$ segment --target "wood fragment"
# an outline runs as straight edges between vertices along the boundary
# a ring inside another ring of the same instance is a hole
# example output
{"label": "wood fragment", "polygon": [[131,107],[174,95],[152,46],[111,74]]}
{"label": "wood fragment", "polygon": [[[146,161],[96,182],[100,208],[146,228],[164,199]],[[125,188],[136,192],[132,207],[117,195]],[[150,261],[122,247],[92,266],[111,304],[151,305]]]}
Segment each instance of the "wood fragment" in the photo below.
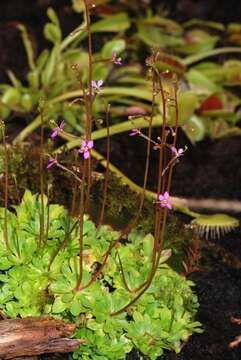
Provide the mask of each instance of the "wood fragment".
{"label": "wood fragment", "polygon": [[12,359],[17,357],[32,356],[48,353],[53,353],[57,352],[64,353],[71,352],[78,348],[80,344],[84,342],[84,340],[78,339],[70,339],[69,337],[73,335],[76,327],[74,324],[69,324],[59,320],[55,320],[48,317],[39,318],[29,317],[24,319],[9,319],[0,321],[0,359]]}

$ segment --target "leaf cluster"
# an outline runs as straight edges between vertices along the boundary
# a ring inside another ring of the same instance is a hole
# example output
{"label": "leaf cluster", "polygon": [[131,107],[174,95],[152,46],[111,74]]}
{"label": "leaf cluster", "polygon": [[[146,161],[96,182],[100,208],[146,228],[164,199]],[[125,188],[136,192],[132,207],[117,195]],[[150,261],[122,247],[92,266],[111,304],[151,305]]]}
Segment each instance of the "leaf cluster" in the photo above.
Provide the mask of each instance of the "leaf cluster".
{"label": "leaf cluster", "polygon": [[13,212],[8,211],[8,247],[5,242],[4,221],[4,209],[0,209],[0,309],[7,315],[13,318],[17,317],[49,315],[69,321],[74,321],[77,325],[76,337],[85,339],[85,343],[72,355],[76,359],[124,359],[134,346],[151,359],[156,359],[165,349],[180,352],[181,342],[186,341],[192,333],[201,331],[199,323],[193,320],[198,307],[197,297],[192,291],[193,284],[173,271],[165,262],[170,255],[170,251],[163,252],[158,270],[152,284],[143,296],[125,312],[116,316],[111,315],[131,300],[135,294],[127,290],[123,280],[123,276],[130,289],[134,289],[145,281],[150,270],[153,244],[153,236],[149,234],[145,236],[139,231],[133,231],[126,240],[120,241],[111,253],[102,273],[90,286],[85,287],[96,273],[103,261],[103,256],[111,243],[117,239],[119,234],[106,225],[97,229],[94,223],[85,216],[84,223],[84,246],[83,253],[84,263],[82,289],[75,291],[79,273],[79,231],[77,225],[71,233],[76,220],[69,217],[66,210],[61,205],[49,205],[46,196],[44,200],[45,209],[44,216],[48,229],[43,243],[39,243],[40,220],[40,198],[26,191],[20,205],[14,206]]}

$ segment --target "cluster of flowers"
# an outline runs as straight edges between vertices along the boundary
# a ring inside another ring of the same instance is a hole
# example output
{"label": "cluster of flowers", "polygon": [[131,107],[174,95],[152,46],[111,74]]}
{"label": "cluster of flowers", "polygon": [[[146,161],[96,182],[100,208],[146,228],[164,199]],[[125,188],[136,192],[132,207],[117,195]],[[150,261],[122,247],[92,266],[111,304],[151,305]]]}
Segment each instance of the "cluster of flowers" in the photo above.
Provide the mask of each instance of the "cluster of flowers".
{"label": "cluster of flowers", "polygon": [[[160,195],[159,196],[159,202],[161,207],[164,208],[172,209],[172,205],[170,201],[170,196],[168,192],[167,191]],[[177,149],[175,146],[171,146],[170,149],[174,157],[174,160],[184,155],[184,152],[186,151],[186,147],[185,149],[181,148]],[[147,137],[143,135],[140,129],[134,128],[133,128],[130,133],[129,136],[135,136],[137,135],[145,138]],[[147,140],[151,141],[150,139]]]}
{"label": "cluster of flowers", "polygon": [[[85,160],[89,158],[92,147],[93,148],[94,144],[93,140],[83,139],[80,144],[80,148],[76,151],[81,154]],[[172,205],[170,201],[170,196],[167,191],[159,195],[159,201],[161,208],[172,209]],[[91,85],[91,95],[94,96],[100,91],[103,84],[103,80],[97,80],[99,81],[92,80]],[[63,131],[65,125],[64,121],[61,121],[60,125],[59,125],[53,129],[51,134],[51,138],[54,139]],[[179,158],[179,157],[184,155],[185,150],[182,148],[177,149],[175,146],[173,146],[170,148],[175,158]],[[122,58],[118,57],[116,52],[113,52],[112,55],[111,62],[117,65],[122,65]],[[53,157],[50,157],[47,166],[47,170],[58,163],[57,156]],[[141,131],[135,128],[131,130],[130,136],[142,135]]]}

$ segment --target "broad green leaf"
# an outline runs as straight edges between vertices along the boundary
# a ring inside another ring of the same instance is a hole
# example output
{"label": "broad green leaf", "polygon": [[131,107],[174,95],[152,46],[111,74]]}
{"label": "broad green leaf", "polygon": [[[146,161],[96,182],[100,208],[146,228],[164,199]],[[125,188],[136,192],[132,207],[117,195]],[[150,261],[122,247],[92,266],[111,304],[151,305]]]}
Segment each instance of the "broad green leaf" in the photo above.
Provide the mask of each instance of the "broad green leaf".
{"label": "broad green leaf", "polygon": [[186,77],[190,84],[191,88],[195,90],[195,92],[201,92],[207,94],[211,93],[218,92],[221,90],[221,87],[216,84],[201,72],[193,69],[192,69],[186,73]]}
{"label": "broad green leaf", "polygon": [[101,52],[104,59],[111,59],[113,53],[114,51],[117,55],[124,51],[126,47],[126,43],[125,40],[121,39],[116,39],[118,40],[113,40],[106,43],[103,47]]}
{"label": "broad green leaf", "polygon": [[[178,104],[178,110],[179,108],[178,115],[178,121],[179,125],[184,125],[192,117],[195,111],[198,106],[198,98],[196,94],[194,92],[190,91],[185,91],[187,92],[180,92],[180,93],[177,100]],[[176,117],[175,107],[170,107],[169,110],[169,118],[170,124],[175,125]]]}
{"label": "broad green leaf", "polygon": [[36,67],[34,59],[34,52],[31,39],[30,38],[26,28],[23,24],[18,24],[17,26],[21,33],[22,38],[26,53],[27,54],[28,64],[31,70],[33,71],[35,68]]}
{"label": "broad green leaf", "polygon": [[58,26],[60,25],[58,17],[54,9],[50,7],[50,8],[47,9],[47,15],[52,22],[54,24]]}
{"label": "broad green leaf", "polygon": [[118,32],[127,30],[130,26],[130,20],[127,14],[125,13],[118,13],[118,14],[107,16],[93,24],[91,27],[92,32]]}
{"label": "broad green leaf", "polygon": [[52,23],[49,23],[45,25],[44,30],[44,34],[46,38],[54,44],[56,44],[60,42],[62,37],[61,31],[59,27],[56,25]]}
{"label": "broad green leaf", "polygon": [[62,302],[60,298],[56,298],[53,304],[52,308],[52,312],[55,314],[61,313],[61,312],[65,311],[65,310],[68,306],[67,304]]}
{"label": "broad green leaf", "polygon": [[154,238],[152,234],[150,234],[146,235],[143,239],[143,251],[145,256],[149,257],[153,254]]}
{"label": "broad green leaf", "polygon": [[203,120],[199,117],[195,115],[193,115],[182,127],[184,131],[188,137],[191,142],[194,143],[203,140],[203,139],[205,135],[205,126]]}
{"label": "broad green leaf", "polygon": [[9,87],[4,93],[1,99],[1,102],[5,105],[12,107],[16,105],[20,102],[21,96],[21,95],[18,89],[11,87]]}
{"label": "broad green leaf", "polygon": [[49,58],[46,64],[45,68],[42,72],[41,80],[42,80],[43,85],[48,86],[51,81],[55,73],[56,69],[59,59],[59,50],[60,52],[59,46],[55,45],[55,46],[52,50]]}

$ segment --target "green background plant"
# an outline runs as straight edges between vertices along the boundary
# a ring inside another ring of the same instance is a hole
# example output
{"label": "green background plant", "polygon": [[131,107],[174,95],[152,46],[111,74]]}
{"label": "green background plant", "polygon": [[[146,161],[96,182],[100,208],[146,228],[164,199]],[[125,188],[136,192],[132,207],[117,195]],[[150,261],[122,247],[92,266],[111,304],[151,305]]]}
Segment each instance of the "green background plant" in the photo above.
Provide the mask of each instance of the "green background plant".
{"label": "green background plant", "polygon": [[[240,128],[236,125],[240,118],[240,113],[236,111],[241,101],[235,89],[240,86],[240,61],[234,58],[233,54],[241,52],[239,47],[215,47],[221,40],[224,34],[228,34],[232,46],[237,44],[232,42],[232,33],[236,31],[231,25],[225,28],[222,24],[202,21],[196,21],[180,24],[159,14],[154,16],[150,11],[136,19],[127,15],[125,8],[119,13],[102,17],[92,24],[92,33],[105,33],[107,42],[100,41],[94,54],[93,79],[104,79],[104,86],[100,96],[95,99],[93,114],[96,121],[104,116],[107,103],[111,103],[111,123],[117,125],[116,133],[129,130],[134,125],[132,120],[122,127],[123,118],[127,117],[126,112],[129,107],[134,106],[150,113],[151,105],[151,86],[148,79],[143,79],[144,63],[137,61],[140,47],[144,45],[148,56],[150,46],[159,49],[158,71],[164,71],[168,69],[177,73],[180,78],[180,93],[179,100],[180,120],[184,131],[192,142],[201,141],[206,135],[216,138],[240,134]],[[22,141],[34,130],[41,125],[37,110],[39,102],[44,100],[46,127],[51,128],[54,122],[64,119],[66,123],[65,130],[80,137],[84,132],[85,114],[81,101],[72,102],[77,98],[82,98],[83,94],[79,82],[80,77],[84,86],[87,79],[88,56],[84,43],[86,36],[85,21],[67,37],[63,38],[59,20],[53,9],[49,8],[48,13],[49,21],[44,28],[44,34],[53,46],[50,50],[45,50],[35,59],[31,41],[24,26],[19,25],[27,55],[29,66],[26,85],[22,84],[11,71],[7,73],[12,84],[1,84],[0,114],[2,118],[7,118],[13,111],[23,117],[27,114],[36,114],[36,118],[27,125],[14,140]],[[110,61],[113,50],[124,56],[122,66],[116,66]],[[231,58],[222,62],[212,60],[214,55],[230,54]],[[218,109],[215,104],[206,101],[211,95],[220,99]],[[83,7],[83,2],[73,5],[79,12]],[[133,29],[131,33],[131,47],[127,41],[131,25]],[[156,109],[156,117],[160,118],[161,107]],[[156,96],[156,104],[160,104],[160,98]],[[148,127],[148,122],[144,120],[144,127]],[[156,126],[162,125],[159,118]],[[106,136],[104,130],[101,137]]]}

